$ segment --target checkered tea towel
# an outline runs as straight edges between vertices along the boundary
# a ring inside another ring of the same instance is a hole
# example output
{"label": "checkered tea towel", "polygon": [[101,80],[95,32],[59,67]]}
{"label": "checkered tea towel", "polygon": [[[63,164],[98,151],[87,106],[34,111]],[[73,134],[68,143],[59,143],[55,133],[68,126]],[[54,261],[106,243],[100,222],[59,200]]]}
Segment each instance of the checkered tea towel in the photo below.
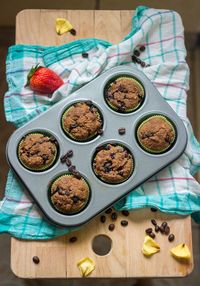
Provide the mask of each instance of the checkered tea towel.
{"label": "checkered tea towel", "polygon": [[[116,66],[125,64],[143,71],[148,78],[152,81],[163,97],[171,106],[183,121],[187,129],[189,140],[184,154],[177,160],[138,188],[114,206],[118,209],[135,209],[147,207],[155,207],[164,212],[184,215],[194,213],[200,212],[200,186],[192,176],[200,166],[200,146],[193,134],[192,128],[186,114],[186,104],[189,76],[189,69],[185,60],[186,52],[184,44],[183,27],[180,16],[176,12],[168,10],[158,10],[145,7],[138,7],[135,12],[132,23],[132,29],[121,43],[114,45],[105,41],[96,39],[83,39],[60,46],[47,47],[39,46],[19,45],[11,46],[8,53],[6,74],[9,88],[5,95],[5,112],[7,121],[14,123],[16,127],[20,127],[28,121],[49,108],[57,102],[67,96],[105,71]],[[74,229],[55,227],[47,222],[40,213],[37,207],[11,171],[9,171],[4,199],[0,203],[0,232],[6,232],[16,237],[27,239],[47,239],[67,233]],[[25,87],[27,74],[32,66],[38,63],[50,68],[62,77],[65,83],[51,97],[38,94]],[[146,48],[139,58],[151,65],[143,68],[138,64],[133,63],[131,57],[135,48],[143,44]],[[86,58],[81,57],[83,52],[87,52],[90,56]]]}

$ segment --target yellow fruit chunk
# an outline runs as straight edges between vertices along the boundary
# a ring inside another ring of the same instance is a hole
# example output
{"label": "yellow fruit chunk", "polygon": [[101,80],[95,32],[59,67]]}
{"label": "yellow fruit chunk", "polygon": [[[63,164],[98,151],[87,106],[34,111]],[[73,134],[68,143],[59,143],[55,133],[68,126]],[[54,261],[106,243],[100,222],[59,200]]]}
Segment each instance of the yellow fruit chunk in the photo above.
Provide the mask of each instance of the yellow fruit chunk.
{"label": "yellow fruit chunk", "polygon": [[142,253],[146,256],[150,256],[160,251],[160,248],[159,244],[156,243],[151,237],[147,236],[145,236],[145,237],[142,248]]}
{"label": "yellow fruit chunk", "polygon": [[191,257],[191,255],[188,247],[185,243],[181,243],[183,244],[180,244],[177,246],[171,249],[170,250],[171,253],[174,257],[182,259],[187,259],[188,261]]}
{"label": "yellow fruit chunk", "polygon": [[57,34],[61,35],[66,32],[70,31],[73,27],[69,21],[63,18],[57,18],[56,21],[56,30]]}
{"label": "yellow fruit chunk", "polygon": [[77,265],[81,273],[82,277],[85,277],[89,275],[95,268],[95,263],[91,258],[87,257],[85,258],[84,258],[77,263]]}

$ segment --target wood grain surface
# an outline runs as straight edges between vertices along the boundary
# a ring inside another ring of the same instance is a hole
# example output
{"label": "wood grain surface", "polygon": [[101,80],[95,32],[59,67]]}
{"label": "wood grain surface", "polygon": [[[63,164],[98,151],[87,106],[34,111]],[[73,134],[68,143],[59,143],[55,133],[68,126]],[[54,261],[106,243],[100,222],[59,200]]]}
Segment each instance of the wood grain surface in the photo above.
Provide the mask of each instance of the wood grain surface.
{"label": "wood grain surface", "polygon": [[[188,275],[193,270],[193,257],[188,264],[178,262],[169,254],[169,249],[177,244],[184,242],[187,243],[192,253],[191,216],[184,217],[164,214],[159,212],[151,212],[149,208],[132,212],[126,219],[130,222],[126,228],[119,225],[123,215],[119,214],[114,232],[108,231],[108,226],[111,222],[110,215],[106,215],[107,219],[105,223],[101,223],[99,217],[95,218],[78,232],[48,241],[26,241],[12,238],[11,243],[11,266],[12,270],[18,277],[29,278],[64,278],[81,277],[76,264],[81,259],[87,256],[93,258],[96,263],[96,268],[89,277],[103,277],[107,278],[122,277],[175,277]],[[60,45],[77,39],[84,38],[95,37],[117,43],[122,40],[125,35],[128,34],[131,28],[131,18],[134,11],[95,11],[91,10],[87,11],[82,10],[23,10],[17,15],[16,24],[16,44],[23,44],[50,45]],[[150,258],[143,257],[141,249],[145,234],[145,229],[152,226],[150,220],[154,218],[160,223],[167,220],[175,237],[175,242],[169,243],[165,235],[157,234],[156,241],[161,245],[161,251]],[[92,242],[94,237],[103,234],[109,236],[112,241],[112,246],[111,250],[107,255],[103,256],[96,255],[92,249]],[[74,38],[69,32],[59,37],[55,32],[55,21],[57,17],[65,17],[72,23],[77,31],[77,35]],[[36,255],[40,258],[40,263],[37,265],[32,262],[32,257]],[[69,243],[69,237],[76,235],[78,239],[75,243]]]}

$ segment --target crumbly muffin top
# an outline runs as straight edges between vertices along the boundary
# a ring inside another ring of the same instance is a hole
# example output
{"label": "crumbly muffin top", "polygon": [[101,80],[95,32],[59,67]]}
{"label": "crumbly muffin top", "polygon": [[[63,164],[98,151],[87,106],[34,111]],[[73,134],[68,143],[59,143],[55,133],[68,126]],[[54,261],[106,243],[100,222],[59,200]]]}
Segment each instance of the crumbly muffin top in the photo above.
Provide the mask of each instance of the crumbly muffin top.
{"label": "crumbly muffin top", "polygon": [[27,167],[31,169],[42,169],[51,165],[51,164],[54,160],[57,152],[57,148],[56,145],[57,141],[53,138],[44,135],[39,133],[34,133],[36,134],[29,134],[24,137],[20,142],[18,152],[19,158],[23,164]]}
{"label": "crumbly muffin top", "polygon": [[67,110],[63,116],[63,127],[66,132],[67,132],[76,139],[81,140],[85,140],[97,133],[97,131],[101,129],[102,125],[102,121],[98,112],[97,108],[90,102],[86,103],[87,102],[81,102],[75,104]]}
{"label": "crumbly muffin top", "polygon": [[161,152],[169,148],[174,141],[175,137],[175,131],[171,124],[164,118],[159,116],[155,116],[148,119],[143,123],[140,125],[137,132],[139,141],[143,146],[153,151],[157,152]]}
{"label": "crumbly muffin top", "polygon": [[128,110],[135,109],[141,102],[144,96],[144,92],[142,88],[134,79],[126,77],[121,77],[112,82],[108,88],[106,96],[107,97],[107,101],[118,110],[123,112]]}
{"label": "crumbly muffin top", "polygon": [[75,213],[80,211],[85,206],[88,201],[89,197],[89,188],[87,184],[84,180],[85,179],[79,179],[75,177],[72,175],[64,175],[56,180],[53,184],[51,188],[51,200],[55,208],[59,211],[65,214]]}
{"label": "crumbly muffin top", "polygon": [[97,152],[93,162],[93,169],[100,179],[109,183],[119,183],[125,181],[131,174],[133,170],[133,158],[129,151],[125,148],[119,145],[115,145],[109,144],[102,149],[98,151]]}

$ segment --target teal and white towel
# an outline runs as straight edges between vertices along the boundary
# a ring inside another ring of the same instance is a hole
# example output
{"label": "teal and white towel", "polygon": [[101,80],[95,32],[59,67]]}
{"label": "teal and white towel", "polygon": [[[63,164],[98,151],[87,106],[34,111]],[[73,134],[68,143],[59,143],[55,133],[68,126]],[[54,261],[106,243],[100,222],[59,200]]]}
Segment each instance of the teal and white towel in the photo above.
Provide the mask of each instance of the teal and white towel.
{"label": "teal and white towel", "polygon": [[[69,43],[62,46],[52,47],[21,45],[10,46],[6,64],[7,79],[9,88],[5,95],[5,112],[7,121],[14,123],[16,127],[20,127],[28,121],[48,109],[54,104],[93,79],[103,72],[116,66],[125,64],[143,71],[156,87],[164,98],[171,106],[183,121],[187,129],[189,140],[184,154],[176,161],[138,188],[114,206],[118,209],[136,209],[146,207],[155,207],[165,212],[185,215],[200,211],[200,186],[192,176],[200,166],[200,146],[193,134],[192,128],[186,114],[186,105],[189,76],[189,70],[185,59],[186,53],[184,44],[183,25],[180,17],[175,11],[150,9],[146,7],[137,7],[132,22],[132,29],[122,42],[116,45],[97,39],[84,39]],[[70,229],[56,227],[48,223],[38,211],[37,207],[17,180],[11,171],[9,171],[4,199],[0,203],[0,232],[7,232],[16,237],[28,239],[46,239],[67,233]],[[37,63],[50,68],[62,77],[65,84],[56,91],[52,97],[42,96],[24,87],[28,71]],[[146,47],[140,58],[150,65],[144,68],[132,62],[131,58],[133,51],[139,44]],[[82,58],[82,52],[88,52],[89,58]]]}

